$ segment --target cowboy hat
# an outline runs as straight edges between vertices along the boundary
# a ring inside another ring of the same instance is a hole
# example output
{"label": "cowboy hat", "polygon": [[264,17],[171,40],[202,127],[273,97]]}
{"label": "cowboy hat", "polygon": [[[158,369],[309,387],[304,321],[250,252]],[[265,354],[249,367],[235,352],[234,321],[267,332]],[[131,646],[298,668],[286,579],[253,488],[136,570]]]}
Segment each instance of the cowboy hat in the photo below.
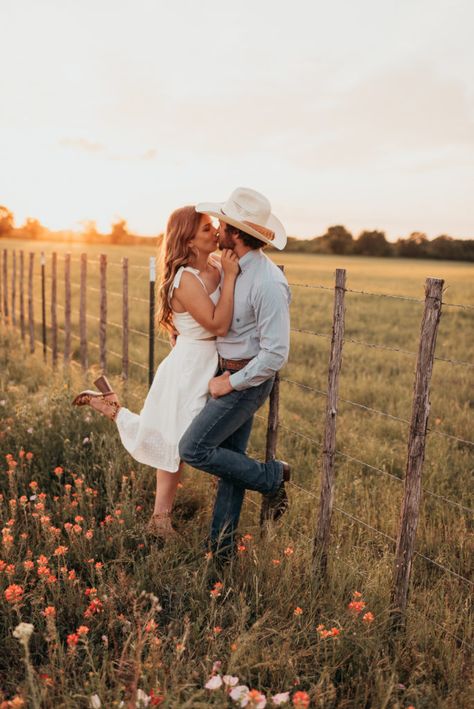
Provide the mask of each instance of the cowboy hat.
{"label": "cowboy hat", "polygon": [[197,204],[195,211],[213,216],[280,250],[284,249],[287,242],[287,236],[284,226],[271,212],[271,205],[267,198],[262,194],[250,188],[239,187],[234,190],[227,201],[219,203],[210,203],[204,202]]}

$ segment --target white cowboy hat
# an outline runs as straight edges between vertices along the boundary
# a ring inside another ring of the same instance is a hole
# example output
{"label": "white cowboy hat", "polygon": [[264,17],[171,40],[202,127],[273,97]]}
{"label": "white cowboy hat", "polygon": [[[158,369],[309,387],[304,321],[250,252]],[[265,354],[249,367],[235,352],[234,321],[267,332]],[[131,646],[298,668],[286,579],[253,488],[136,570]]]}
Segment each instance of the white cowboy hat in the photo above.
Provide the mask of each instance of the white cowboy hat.
{"label": "white cowboy hat", "polygon": [[262,194],[250,188],[239,187],[234,190],[226,202],[216,203],[203,202],[196,205],[196,212],[205,213],[215,217],[280,250],[285,248],[287,241],[287,236],[284,226],[271,212],[271,206],[269,200]]}

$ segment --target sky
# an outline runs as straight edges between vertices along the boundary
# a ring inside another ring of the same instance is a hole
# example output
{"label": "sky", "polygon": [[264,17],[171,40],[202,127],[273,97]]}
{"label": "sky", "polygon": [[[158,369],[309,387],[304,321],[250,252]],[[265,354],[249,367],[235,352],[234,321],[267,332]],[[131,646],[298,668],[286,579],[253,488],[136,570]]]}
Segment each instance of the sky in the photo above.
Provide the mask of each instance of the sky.
{"label": "sky", "polygon": [[462,238],[474,238],[474,3],[466,0],[269,0],[0,0],[0,202],[14,212],[17,226],[31,215],[52,229],[80,229],[85,220],[95,220],[100,231],[109,231],[111,222],[124,217],[133,233],[154,235],[162,231],[173,208],[202,201],[224,201],[236,186],[248,186],[265,193],[290,235],[306,238],[323,234],[329,225],[343,224],[356,236],[362,229],[382,229],[390,240],[421,230],[431,238],[443,233]]}

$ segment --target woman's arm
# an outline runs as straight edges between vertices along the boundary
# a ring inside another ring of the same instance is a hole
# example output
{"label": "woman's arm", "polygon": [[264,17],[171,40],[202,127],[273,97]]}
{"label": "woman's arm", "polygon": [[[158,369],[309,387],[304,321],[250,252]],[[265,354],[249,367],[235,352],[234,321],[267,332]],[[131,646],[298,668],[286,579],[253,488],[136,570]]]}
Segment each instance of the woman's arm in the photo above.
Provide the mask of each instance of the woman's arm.
{"label": "woman's arm", "polygon": [[239,272],[238,258],[231,250],[224,250],[221,261],[224,274],[220,298],[215,306],[197,278],[190,273],[185,271],[182,275],[179,287],[174,290],[174,297],[178,302],[196,321],[213,334],[217,336],[225,336],[232,322],[235,280]]}

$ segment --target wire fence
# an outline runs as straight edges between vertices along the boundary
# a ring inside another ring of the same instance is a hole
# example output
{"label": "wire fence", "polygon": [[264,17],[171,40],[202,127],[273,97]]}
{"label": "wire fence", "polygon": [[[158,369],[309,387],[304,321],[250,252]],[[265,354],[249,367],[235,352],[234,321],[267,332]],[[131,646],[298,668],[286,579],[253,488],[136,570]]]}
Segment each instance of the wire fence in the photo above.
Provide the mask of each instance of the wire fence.
{"label": "wire fence", "polygon": [[[58,303],[56,296],[46,301],[44,283],[48,280],[54,293],[58,289],[56,267],[51,274],[45,272],[45,260],[42,256],[41,273],[34,274],[33,259],[30,254],[28,279],[25,277],[24,257],[21,252],[20,292],[17,294],[18,276],[8,270],[8,253],[3,250],[3,270],[0,276],[0,317],[4,325],[14,324],[21,328],[22,338],[26,341],[27,319],[30,331],[30,351],[37,345],[51,353],[54,361],[54,349],[45,340],[54,327],[66,337],[84,343],[86,320],[99,324],[99,334],[109,326],[122,333],[127,345],[120,353],[105,346],[105,334],[99,338],[99,343],[89,339],[87,344],[99,351],[101,362],[105,362],[105,353],[124,363],[124,371],[128,369],[128,364],[148,373],[150,382],[155,369],[152,344],[157,339],[169,345],[168,339],[157,337],[152,326],[154,311],[154,267],[128,263],[128,258],[120,262],[108,261],[102,254],[100,259],[63,257],[55,260],[64,262],[66,300],[71,288],[77,288],[83,300],[86,292],[98,294],[100,302],[99,317],[83,310],[79,324],[81,335],[73,333],[70,318],[71,302]],[[406,480],[386,470],[334,446],[330,455],[349,461],[406,486]],[[365,348],[399,353],[419,358],[421,353],[399,347],[356,339],[343,334],[339,337],[341,349],[346,342]],[[337,394],[337,401],[367,413],[410,426],[410,420]],[[128,295],[128,268],[149,275],[150,290],[149,298]],[[131,327],[128,323],[128,301],[145,305],[149,308],[149,331]],[[333,504],[332,509],[360,527],[385,539],[393,545],[397,545],[397,538],[378,529],[343,507]],[[148,366],[128,356],[128,334],[137,336],[148,342],[150,347]],[[427,307],[427,300],[391,293],[383,293],[347,288],[344,281],[343,293],[405,301]],[[328,455],[328,446],[324,439],[319,440],[301,431],[294,430],[283,421],[278,421],[278,430],[321,448],[323,457]],[[471,587],[474,583],[470,579],[415,549],[414,555],[446,574]],[[331,391],[281,376],[280,383],[323,397],[329,402]],[[457,501],[421,486],[423,494],[471,516],[473,509]],[[124,278],[122,292],[106,288],[105,272],[108,266],[121,269]],[[106,300],[108,295],[121,299],[123,307],[123,323],[107,318]],[[424,434],[439,436],[467,446],[474,446],[474,441],[445,431],[426,427]],[[64,310],[64,328],[51,323],[48,331],[44,322],[46,307],[52,311],[56,308]],[[100,283],[98,288],[87,283],[82,276],[85,263],[99,266]],[[333,333],[301,328],[291,328],[292,333],[314,336],[329,340],[332,348],[336,335],[333,322]],[[32,312],[35,304],[42,306],[43,336],[40,341],[36,336]],[[473,368],[474,363],[435,355],[433,350],[432,359],[458,367]],[[290,282],[291,287],[326,290],[337,294],[338,289],[324,284]],[[471,304],[444,302],[440,296],[438,305],[470,311],[474,310]],[[81,268],[81,282],[72,281],[70,275],[70,263],[79,264]],[[318,495],[293,481],[291,487],[316,500]],[[41,277],[42,299],[34,298],[34,279]],[[81,368],[80,363],[71,358],[66,362]],[[23,289],[28,280],[28,299]],[[25,307],[28,303],[28,317]],[[17,316],[18,308],[23,309]]]}

